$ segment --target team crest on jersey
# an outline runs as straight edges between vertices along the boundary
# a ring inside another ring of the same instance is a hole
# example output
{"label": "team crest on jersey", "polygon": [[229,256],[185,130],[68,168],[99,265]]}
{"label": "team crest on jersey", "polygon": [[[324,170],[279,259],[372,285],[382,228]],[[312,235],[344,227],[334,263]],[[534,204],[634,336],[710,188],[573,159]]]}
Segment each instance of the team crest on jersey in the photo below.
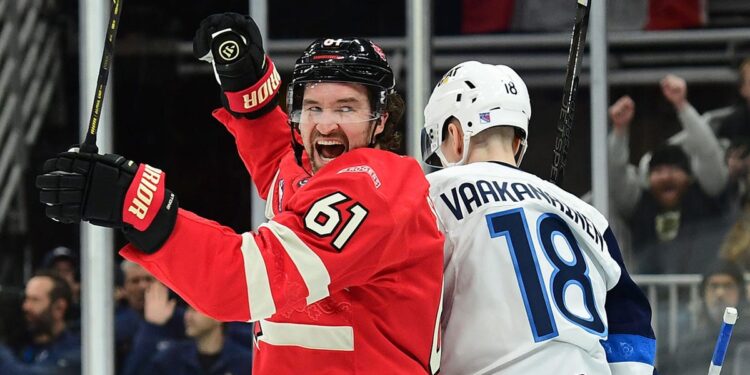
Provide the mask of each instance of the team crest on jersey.
{"label": "team crest on jersey", "polygon": [[374,50],[383,61],[386,61],[386,56],[382,49],[377,45],[376,44],[371,42],[371,44]]}
{"label": "team crest on jersey", "polygon": [[486,124],[490,123],[491,119],[490,114],[489,112],[481,112],[483,113],[479,113],[479,116],[480,124]]}

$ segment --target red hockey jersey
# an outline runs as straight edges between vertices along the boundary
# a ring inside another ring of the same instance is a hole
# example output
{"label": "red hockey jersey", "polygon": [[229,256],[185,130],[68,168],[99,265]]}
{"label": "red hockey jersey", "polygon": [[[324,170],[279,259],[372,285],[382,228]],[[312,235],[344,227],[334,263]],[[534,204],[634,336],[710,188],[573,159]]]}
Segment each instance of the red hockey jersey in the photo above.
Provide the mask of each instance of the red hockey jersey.
{"label": "red hockey jersey", "polygon": [[173,232],[163,247],[152,255],[145,254],[129,245],[120,252],[124,257],[140,264],[203,313],[223,321],[254,321],[256,337],[253,370],[255,374],[406,374],[435,373],[439,365],[438,324],[442,288],[443,240],[428,201],[428,184],[418,164],[413,159],[374,149],[355,149],[335,159],[311,177],[295,163],[289,144],[290,136],[285,114],[278,110],[255,120],[237,119],[219,109],[215,114],[235,137],[242,158],[263,197],[268,199],[267,215],[274,218],[254,232],[237,234],[230,229],[181,209]]}

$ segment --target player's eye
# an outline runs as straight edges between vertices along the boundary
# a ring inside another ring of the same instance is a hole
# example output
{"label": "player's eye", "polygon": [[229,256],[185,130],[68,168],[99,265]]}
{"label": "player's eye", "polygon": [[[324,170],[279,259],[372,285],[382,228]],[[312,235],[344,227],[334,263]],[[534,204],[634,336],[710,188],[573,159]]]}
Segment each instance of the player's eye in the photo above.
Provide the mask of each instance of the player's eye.
{"label": "player's eye", "polygon": [[341,106],[343,107],[339,107],[338,111],[344,113],[354,112],[354,108],[350,106]]}

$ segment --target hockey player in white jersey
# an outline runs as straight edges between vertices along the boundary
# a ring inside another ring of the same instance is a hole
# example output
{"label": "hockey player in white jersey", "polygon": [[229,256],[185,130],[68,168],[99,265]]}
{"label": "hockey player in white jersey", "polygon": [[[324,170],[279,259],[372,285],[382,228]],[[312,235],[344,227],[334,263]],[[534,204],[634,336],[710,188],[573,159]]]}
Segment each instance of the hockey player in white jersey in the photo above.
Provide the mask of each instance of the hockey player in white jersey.
{"label": "hockey player in white jersey", "polygon": [[429,165],[448,168],[427,175],[431,185],[430,193],[445,234],[445,300],[443,312],[443,349],[441,368],[443,374],[553,374],[557,375],[650,374],[654,372],[655,338],[650,324],[651,314],[649,303],[625,270],[618,245],[606,220],[597,210],[551,183],[518,169],[527,146],[531,109],[525,83],[510,67],[469,61],[458,65],[445,74],[434,90],[425,111],[425,124],[422,136],[423,156]]}

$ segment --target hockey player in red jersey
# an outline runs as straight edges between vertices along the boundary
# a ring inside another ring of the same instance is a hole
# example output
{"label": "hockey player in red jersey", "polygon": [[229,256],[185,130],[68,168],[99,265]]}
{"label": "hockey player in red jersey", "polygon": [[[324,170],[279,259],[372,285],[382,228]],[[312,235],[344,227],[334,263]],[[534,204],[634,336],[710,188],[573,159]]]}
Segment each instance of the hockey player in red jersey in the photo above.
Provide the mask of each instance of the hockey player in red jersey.
{"label": "hockey player in red jersey", "polygon": [[297,62],[287,97],[290,118],[275,105],[280,80],[271,60],[264,54],[257,26],[248,18],[229,13],[206,18],[196,36],[195,53],[212,63],[222,90],[224,108],[213,113],[236,138],[239,153],[268,205],[266,213],[270,220],[255,232],[239,233],[177,207],[177,196],[165,188],[165,174],[158,169],[117,156],[67,152],[47,161],[37,181],[49,218],[68,223],[84,220],[93,224],[122,229],[129,243],[120,254],[138,263],[200,311],[221,321],[254,321],[255,325],[254,374],[401,374],[436,373],[439,365],[438,324],[442,285],[442,238],[428,200],[428,184],[417,161],[382,150],[400,113],[392,72],[380,48],[364,39],[321,39],[312,44]]}

